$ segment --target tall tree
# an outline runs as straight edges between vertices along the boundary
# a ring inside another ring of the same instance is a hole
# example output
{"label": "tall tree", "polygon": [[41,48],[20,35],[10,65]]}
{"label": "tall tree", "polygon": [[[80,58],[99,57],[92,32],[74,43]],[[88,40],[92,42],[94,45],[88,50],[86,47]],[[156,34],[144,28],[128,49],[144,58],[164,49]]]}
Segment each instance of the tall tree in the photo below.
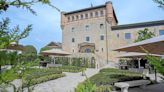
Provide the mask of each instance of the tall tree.
{"label": "tall tree", "polygon": [[139,30],[138,33],[138,38],[134,41],[137,42],[144,40],[149,39],[155,36],[156,35],[152,32],[148,30],[150,29],[146,28],[143,30]]}
{"label": "tall tree", "polygon": [[160,5],[158,6],[164,9],[164,0],[152,0],[155,2]]}
{"label": "tall tree", "polygon": [[47,4],[53,7],[55,6],[51,5],[50,1],[48,0],[1,0],[0,3],[0,13],[1,13],[8,10],[9,7],[12,6],[19,8],[24,8],[30,11],[31,13],[36,14],[36,12],[30,7],[33,5],[37,3]]}
{"label": "tall tree", "polygon": [[[18,42],[19,40],[24,38],[28,36],[30,31],[32,30],[32,25],[28,25],[23,31],[21,30],[20,29],[18,25],[13,28],[10,28],[9,25],[10,20],[9,18],[5,18],[4,20],[3,18],[1,22],[0,20],[0,49],[6,48],[6,47],[10,45],[11,42]],[[28,10],[33,14],[37,14],[36,13],[31,7],[33,5],[37,3],[47,4],[48,5],[53,7],[50,2],[49,0],[25,0],[27,1],[23,0],[0,0],[0,14],[3,13],[7,12],[8,8],[11,6],[19,8],[24,8]],[[3,56],[4,57],[0,56],[0,69],[1,71],[1,66],[3,61],[1,60],[7,59],[7,55],[3,55]],[[7,54],[6,52],[1,52],[5,54],[5,53]],[[0,55],[2,55],[1,53]]]}

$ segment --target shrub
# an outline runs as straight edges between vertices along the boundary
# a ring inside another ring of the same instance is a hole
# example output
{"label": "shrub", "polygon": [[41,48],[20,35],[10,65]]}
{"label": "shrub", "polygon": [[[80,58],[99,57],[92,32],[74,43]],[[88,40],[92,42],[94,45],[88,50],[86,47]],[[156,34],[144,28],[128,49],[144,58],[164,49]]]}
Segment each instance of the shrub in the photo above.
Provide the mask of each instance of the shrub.
{"label": "shrub", "polygon": [[88,78],[85,82],[79,84],[75,90],[75,92],[94,92],[95,88],[96,90],[96,85],[92,83]]}

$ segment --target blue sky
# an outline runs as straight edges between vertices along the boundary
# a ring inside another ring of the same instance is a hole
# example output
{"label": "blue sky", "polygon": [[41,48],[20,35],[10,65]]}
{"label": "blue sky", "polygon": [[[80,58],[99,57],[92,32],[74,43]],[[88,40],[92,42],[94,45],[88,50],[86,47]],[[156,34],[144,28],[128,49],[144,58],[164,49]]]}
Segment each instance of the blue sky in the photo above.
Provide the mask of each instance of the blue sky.
{"label": "blue sky", "polygon": [[[11,25],[12,27],[18,24],[19,24],[21,28],[23,28],[29,24],[33,24],[33,29],[29,36],[26,38],[21,40],[20,43],[24,45],[33,45],[37,48],[38,52],[40,48],[44,46],[48,43],[52,41],[58,42],[62,42],[62,32],[60,26],[60,13],[58,12],[54,9],[46,5],[38,4],[31,7],[37,12],[37,16],[36,16],[32,14],[28,11],[24,9],[17,9],[14,7],[10,7],[8,11],[9,12],[4,12],[0,17],[1,18],[9,17],[11,20]],[[158,5],[152,1],[154,0],[112,0],[113,4],[119,23],[120,24],[125,24],[141,22],[150,21],[160,20],[164,20],[164,10],[163,10],[156,6]],[[52,4],[54,5],[63,11],[67,11],[66,12],[83,8],[90,7],[92,2],[93,6],[104,4],[107,0],[51,0]]]}

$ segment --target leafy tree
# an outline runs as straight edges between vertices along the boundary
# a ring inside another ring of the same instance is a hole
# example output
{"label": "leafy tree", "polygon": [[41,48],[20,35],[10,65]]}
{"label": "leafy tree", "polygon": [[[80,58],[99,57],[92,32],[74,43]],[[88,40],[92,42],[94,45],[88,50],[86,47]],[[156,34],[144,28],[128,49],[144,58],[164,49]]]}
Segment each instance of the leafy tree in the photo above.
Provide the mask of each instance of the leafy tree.
{"label": "leafy tree", "polygon": [[24,46],[24,48],[21,58],[22,61],[35,61],[37,58],[37,51],[35,47],[31,45],[26,45],[28,46]]}
{"label": "leafy tree", "polygon": [[155,2],[160,5],[158,6],[164,9],[164,0],[154,0],[154,2]]}
{"label": "leafy tree", "polygon": [[30,7],[33,5],[37,3],[47,4],[53,7],[53,4],[52,6],[49,0],[1,0],[0,3],[0,13],[1,13],[8,10],[9,7],[12,6],[19,8],[24,8],[30,11],[31,13],[36,14],[36,12]]}
{"label": "leafy tree", "polygon": [[47,46],[44,47],[43,46],[40,50],[40,52],[47,50],[53,49]]}
{"label": "leafy tree", "polygon": [[[10,22],[9,18],[5,18],[7,19],[3,19],[1,23],[0,21],[0,49],[4,49],[12,43],[10,42],[18,42],[19,40],[24,38],[28,36],[30,31],[32,30],[32,25],[28,25],[22,32],[19,27],[20,26],[17,26],[13,28],[9,28],[9,22]],[[0,72],[1,70],[1,66],[6,64],[7,62],[12,61],[14,60],[10,60],[9,57],[10,56],[12,57],[16,54],[11,53],[10,55],[7,51],[0,51],[0,53],[3,53],[1,54],[0,55],[0,61],[1,59],[0,63],[1,61],[0,66]]]}
{"label": "leafy tree", "polygon": [[134,41],[137,42],[144,40],[149,39],[155,36],[155,34],[147,29],[146,27],[144,30],[139,30],[138,34],[138,38]]}
{"label": "leafy tree", "polygon": [[31,45],[26,45],[28,46],[24,46],[23,54],[35,54],[36,56],[37,52],[37,51],[35,47]]}

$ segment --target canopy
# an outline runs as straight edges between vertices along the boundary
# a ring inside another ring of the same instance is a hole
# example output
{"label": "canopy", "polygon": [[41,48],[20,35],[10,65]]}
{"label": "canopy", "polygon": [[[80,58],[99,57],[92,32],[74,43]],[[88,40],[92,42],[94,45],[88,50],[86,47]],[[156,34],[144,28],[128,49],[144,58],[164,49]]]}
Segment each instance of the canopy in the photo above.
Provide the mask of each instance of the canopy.
{"label": "canopy", "polygon": [[46,55],[52,55],[61,56],[70,55],[72,53],[69,53],[61,49],[52,49],[50,50],[42,51],[41,54]]}
{"label": "canopy", "polygon": [[164,55],[164,35],[156,37],[146,40],[142,41],[136,43],[130,44],[126,46],[124,46],[114,50],[114,51],[118,51],[133,52],[140,52],[145,53],[145,51],[141,48],[143,48],[149,52],[149,53],[153,54],[157,54]]}
{"label": "canopy", "polygon": [[[118,58],[142,58],[148,55],[145,53],[140,53],[132,52],[128,52],[130,53],[126,53],[118,56]],[[161,57],[161,55],[153,54],[151,54],[151,55],[159,57]]]}

